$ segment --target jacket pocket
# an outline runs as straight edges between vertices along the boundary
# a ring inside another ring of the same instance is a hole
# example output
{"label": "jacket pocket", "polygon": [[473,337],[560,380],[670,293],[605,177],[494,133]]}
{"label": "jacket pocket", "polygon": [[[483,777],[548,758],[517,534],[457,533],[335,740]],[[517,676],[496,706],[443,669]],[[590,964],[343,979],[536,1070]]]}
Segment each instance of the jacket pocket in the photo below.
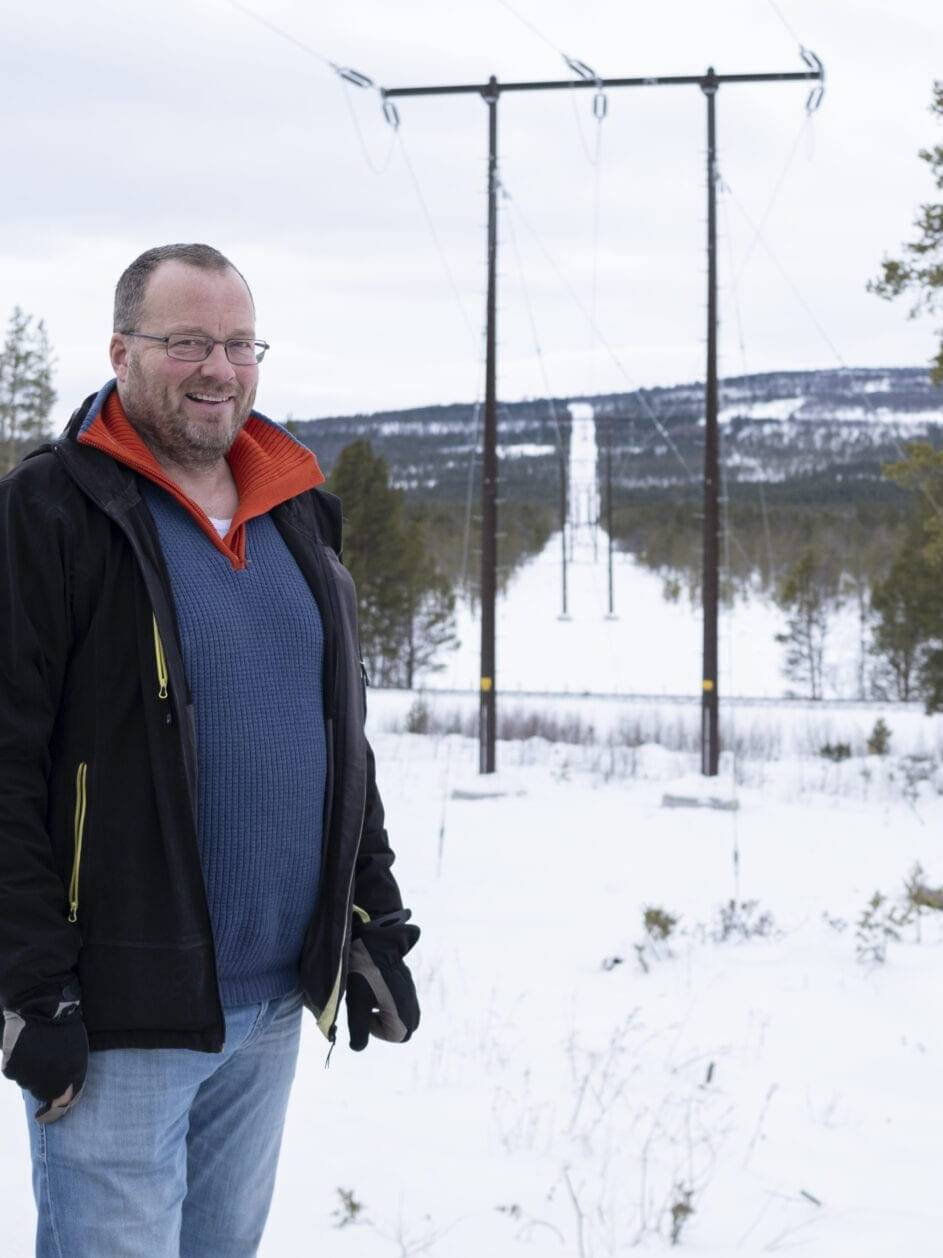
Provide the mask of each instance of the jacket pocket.
{"label": "jacket pocket", "polygon": [[158,686],[158,698],[165,701],[168,697],[168,686],[169,678],[165,654],[157,623],[156,616],[152,614],[154,652]]}
{"label": "jacket pocket", "polygon": [[69,890],[69,912],[68,919],[70,923],[76,923],[79,904],[79,887],[80,869],[87,811],[87,762],[79,762],[76,772],[73,829],[73,859]]}

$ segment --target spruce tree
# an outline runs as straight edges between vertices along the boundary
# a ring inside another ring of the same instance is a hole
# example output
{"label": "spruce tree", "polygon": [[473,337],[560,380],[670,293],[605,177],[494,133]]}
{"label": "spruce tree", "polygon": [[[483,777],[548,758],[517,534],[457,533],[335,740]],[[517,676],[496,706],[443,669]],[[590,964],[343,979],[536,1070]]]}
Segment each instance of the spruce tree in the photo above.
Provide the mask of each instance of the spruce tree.
{"label": "spruce tree", "polygon": [[[943,201],[921,204],[914,222],[917,234],[914,240],[903,244],[903,259],[885,258],[882,263],[882,275],[868,285],[868,289],[884,299],[893,299],[905,292],[912,293],[915,299],[911,312],[911,318],[923,312],[943,314]],[[943,143],[921,151],[917,156],[929,166],[936,189],[943,191]],[[933,360],[932,378],[936,384],[943,384],[943,329],[939,329],[940,346]],[[943,123],[943,80],[934,84],[931,112]]]}
{"label": "spruce tree", "polygon": [[0,475],[9,470],[27,450],[47,436],[49,416],[57,396],[52,384],[53,362],[45,326],[42,320],[36,321],[17,306],[11,315],[0,356]]}
{"label": "spruce tree", "polygon": [[872,651],[882,663],[892,697],[901,701],[909,701],[921,693],[926,680],[925,671],[937,628],[943,628],[943,592],[940,587],[940,576],[925,555],[926,536],[922,522],[916,518],[886,578],[873,587],[871,603],[876,618]]}
{"label": "spruce tree", "polygon": [[443,651],[457,647],[455,632],[455,595],[447,578],[436,566],[426,542],[424,526],[414,518],[407,525],[405,540],[407,579],[407,605],[402,660],[402,685],[412,690],[419,672],[440,671],[445,666],[440,657]]}
{"label": "spruce tree", "polygon": [[[927,442],[911,442],[904,459],[883,469],[888,477],[915,495],[914,524],[895,560],[887,580],[875,589],[874,604],[878,617],[874,644],[898,680],[900,698],[919,695],[929,712],[943,711],[943,451],[937,451]],[[915,686],[909,683],[915,670]]]}
{"label": "spruce tree", "polygon": [[776,602],[787,614],[787,632],[776,635],[776,640],[787,648],[784,670],[788,678],[804,685],[811,699],[818,700],[823,697],[824,681],[824,657],[828,626],[828,607],[837,595],[837,578],[827,556],[814,544],[808,544],[786,574],[778,587]]}
{"label": "spruce tree", "polygon": [[408,519],[403,491],[390,486],[388,465],[366,440],[357,440],[341,451],[330,477],[329,488],[341,498],[344,512],[344,562],[357,585],[362,655],[373,683],[382,686],[413,686],[419,672],[438,668],[437,654],[454,642],[454,595],[433,558],[420,523]]}

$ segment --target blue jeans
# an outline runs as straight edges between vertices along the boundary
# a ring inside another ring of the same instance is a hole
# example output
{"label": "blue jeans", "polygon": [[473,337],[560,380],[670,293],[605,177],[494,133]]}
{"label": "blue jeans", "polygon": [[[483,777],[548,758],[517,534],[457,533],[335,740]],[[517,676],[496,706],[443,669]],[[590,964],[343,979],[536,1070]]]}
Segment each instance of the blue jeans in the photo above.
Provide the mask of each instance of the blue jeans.
{"label": "blue jeans", "polygon": [[91,1053],[85,1089],[75,1106],[54,1124],[39,1124],[33,1116],[40,1103],[26,1093],[35,1192],[38,1214],[36,1258],[249,1258],[256,1254],[271,1202],[283,1125],[297,1058],[302,1008],[300,991],[284,998],[226,1010],[225,1045],[220,1055],[184,1049],[112,1049]]}

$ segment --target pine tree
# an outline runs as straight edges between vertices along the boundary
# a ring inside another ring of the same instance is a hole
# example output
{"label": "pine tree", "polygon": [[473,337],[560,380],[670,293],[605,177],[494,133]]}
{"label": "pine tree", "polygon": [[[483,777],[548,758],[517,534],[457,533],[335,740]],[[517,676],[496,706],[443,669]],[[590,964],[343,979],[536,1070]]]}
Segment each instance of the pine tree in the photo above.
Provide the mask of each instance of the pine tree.
{"label": "pine tree", "polygon": [[803,551],[781,581],[776,598],[777,603],[787,614],[787,632],[776,635],[776,640],[787,647],[784,670],[788,678],[804,685],[811,699],[817,700],[823,697],[825,643],[827,638],[829,604],[836,595],[836,577],[820,548],[810,544]]}
{"label": "pine tree", "polygon": [[[903,245],[904,260],[884,258],[880,278],[869,283],[868,290],[885,299],[894,299],[905,291],[915,294],[915,303],[911,310],[911,318],[923,312],[943,314],[943,202],[930,202],[920,206],[914,225],[918,233],[915,239]],[[933,148],[921,150],[917,156],[929,166],[936,188],[943,191],[943,144],[937,144]],[[943,80],[934,83],[931,112],[943,123]],[[943,384],[943,329],[940,329],[940,348],[933,360],[932,378],[936,384]]]}
{"label": "pine tree", "polygon": [[884,580],[876,584],[872,592],[872,605],[876,618],[872,651],[883,663],[893,697],[908,702],[919,694],[936,623],[943,629],[943,598],[939,576],[924,554],[925,531],[920,521],[916,520]]}
{"label": "pine tree", "polygon": [[436,656],[454,641],[454,594],[432,557],[421,524],[407,519],[403,492],[390,486],[388,466],[366,440],[359,440],[342,449],[330,477],[329,488],[342,499],[345,525],[344,561],[357,586],[361,643],[365,664],[375,685],[412,687],[419,672],[436,668]]}
{"label": "pine tree", "polygon": [[943,710],[943,451],[937,451],[927,442],[911,442],[904,459],[883,469],[888,477],[915,495],[914,522],[885,582],[875,587],[874,604],[879,617],[874,644],[892,672],[900,698],[920,696],[930,713]]}
{"label": "pine tree", "polygon": [[403,561],[404,510],[401,493],[390,487],[387,465],[366,440],[357,440],[343,449],[333,469],[329,488],[341,498],[344,511],[344,561],[357,587],[361,648],[369,674],[377,685],[389,684],[389,674],[396,666],[407,604],[405,573]]}
{"label": "pine tree", "polygon": [[53,361],[44,323],[16,307],[9,321],[3,347],[0,351],[0,475],[14,466],[18,458],[47,434],[49,415],[57,396],[52,386]]}
{"label": "pine tree", "polygon": [[419,672],[440,671],[445,665],[439,658],[443,651],[457,647],[455,632],[455,595],[447,578],[437,568],[425,540],[425,529],[420,521],[415,519],[408,522],[405,543],[407,562],[407,605],[402,662],[402,685],[412,690]]}

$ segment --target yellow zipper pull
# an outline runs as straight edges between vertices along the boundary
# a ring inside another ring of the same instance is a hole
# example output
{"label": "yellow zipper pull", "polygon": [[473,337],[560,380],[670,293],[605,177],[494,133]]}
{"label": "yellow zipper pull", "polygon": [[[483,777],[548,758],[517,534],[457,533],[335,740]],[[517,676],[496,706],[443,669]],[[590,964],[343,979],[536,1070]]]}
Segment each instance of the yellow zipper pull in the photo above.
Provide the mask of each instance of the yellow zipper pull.
{"label": "yellow zipper pull", "polygon": [[158,682],[159,686],[158,693],[158,698],[165,701],[168,697],[168,683],[169,679],[163,645],[160,636],[155,615],[152,612],[154,647]]}
{"label": "yellow zipper pull", "polygon": [[72,872],[69,889],[70,905],[68,920],[73,925],[77,920],[79,897],[79,876],[87,806],[87,790],[86,786],[87,770],[87,762],[81,762],[78,766],[76,776],[74,826],[74,850]]}

